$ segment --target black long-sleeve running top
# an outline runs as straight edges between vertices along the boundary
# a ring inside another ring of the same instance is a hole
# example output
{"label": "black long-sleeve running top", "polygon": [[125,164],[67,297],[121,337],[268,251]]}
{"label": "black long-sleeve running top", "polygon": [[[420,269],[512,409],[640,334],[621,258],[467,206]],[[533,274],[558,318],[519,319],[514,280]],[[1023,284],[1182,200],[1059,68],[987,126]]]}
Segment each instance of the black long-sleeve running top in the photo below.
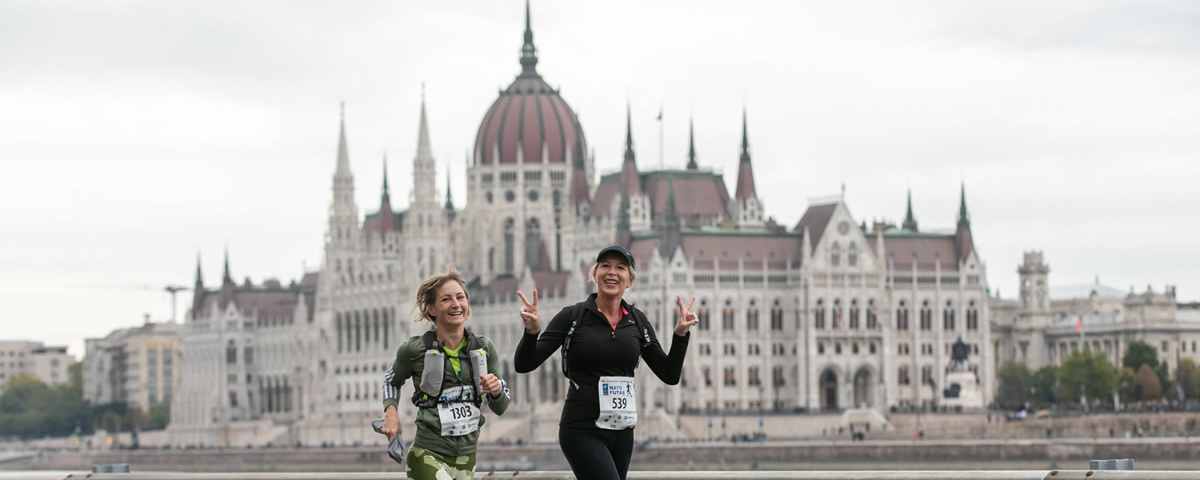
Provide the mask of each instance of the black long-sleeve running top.
{"label": "black long-sleeve running top", "polygon": [[[664,352],[644,314],[622,300],[622,317],[614,330],[597,307],[595,293],[583,302],[562,309],[549,323],[540,335],[525,332],[514,354],[514,367],[518,373],[532,372],[563,345],[564,339],[578,308],[586,308],[573,334],[567,356],[570,383],[559,426],[580,427],[594,427],[599,413],[598,380],[602,376],[633,376],[640,356],[650,368],[665,384],[674,385],[679,382],[690,335],[674,336],[669,354]],[[650,344],[643,349],[643,336],[633,315],[639,315],[649,330]]]}

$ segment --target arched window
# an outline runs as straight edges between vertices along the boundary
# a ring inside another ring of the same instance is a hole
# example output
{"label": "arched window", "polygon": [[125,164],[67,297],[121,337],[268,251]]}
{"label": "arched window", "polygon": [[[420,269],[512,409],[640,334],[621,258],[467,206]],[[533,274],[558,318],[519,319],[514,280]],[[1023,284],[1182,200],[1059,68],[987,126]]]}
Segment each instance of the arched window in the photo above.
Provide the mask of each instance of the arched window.
{"label": "arched window", "polygon": [[540,263],[541,257],[541,245],[540,222],[535,218],[530,218],[526,224],[525,251],[525,259],[526,263],[531,269],[535,271],[539,270],[543,267]]}
{"label": "arched window", "polygon": [[896,329],[899,331],[908,331],[908,310],[905,300],[900,300],[897,310],[896,321]]}
{"label": "arched window", "polygon": [[868,302],[866,312],[866,328],[869,330],[875,330],[879,328],[877,310],[873,299],[869,299]]}
{"label": "arched window", "polygon": [[839,266],[840,260],[840,245],[836,241],[832,243],[831,250],[831,258],[830,262],[831,266],[835,267]]}
{"label": "arched window", "polygon": [[825,329],[825,313],[824,308],[823,299],[817,299],[815,312],[814,313],[814,328],[819,329]]}
{"label": "arched window", "polygon": [[970,300],[968,305],[968,309],[966,313],[967,330],[973,331],[978,330],[978,311],[975,304],[975,300]]}
{"label": "arched window", "polygon": [[920,326],[921,330],[932,330],[932,311],[928,300],[923,300],[920,312]]}
{"label": "arched window", "polygon": [[860,313],[857,299],[852,299],[849,314],[849,329],[853,330],[857,330],[860,326],[859,318],[859,313]]}
{"label": "arched window", "polygon": [[511,217],[505,220],[503,229],[504,233],[504,267],[503,274],[514,275],[514,270],[515,240],[514,236],[515,222]]}
{"label": "arched window", "polygon": [[832,313],[832,329],[838,330],[844,328],[843,321],[843,311],[842,306],[839,299],[835,299],[833,302]]}
{"label": "arched window", "polygon": [[857,264],[857,256],[858,256],[856,243],[852,242],[848,246],[847,263],[848,267],[855,267]]}
{"label": "arched window", "polygon": [[944,330],[951,331],[955,330],[955,313],[952,302],[951,300],[947,300],[943,315]]}

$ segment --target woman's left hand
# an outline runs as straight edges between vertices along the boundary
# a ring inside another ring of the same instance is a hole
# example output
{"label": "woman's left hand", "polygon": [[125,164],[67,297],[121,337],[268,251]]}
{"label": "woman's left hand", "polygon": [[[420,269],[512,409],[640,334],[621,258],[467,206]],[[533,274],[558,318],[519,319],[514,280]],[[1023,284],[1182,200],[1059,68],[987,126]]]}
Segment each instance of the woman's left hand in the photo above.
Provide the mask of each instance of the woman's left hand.
{"label": "woman's left hand", "polygon": [[677,300],[679,311],[679,317],[674,331],[676,336],[685,336],[691,327],[699,322],[696,313],[690,311],[690,310],[695,301],[694,295],[685,308],[681,297],[677,295]]}
{"label": "woman's left hand", "polygon": [[483,393],[487,394],[499,392],[501,389],[501,382],[494,374],[480,375],[480,382]]}

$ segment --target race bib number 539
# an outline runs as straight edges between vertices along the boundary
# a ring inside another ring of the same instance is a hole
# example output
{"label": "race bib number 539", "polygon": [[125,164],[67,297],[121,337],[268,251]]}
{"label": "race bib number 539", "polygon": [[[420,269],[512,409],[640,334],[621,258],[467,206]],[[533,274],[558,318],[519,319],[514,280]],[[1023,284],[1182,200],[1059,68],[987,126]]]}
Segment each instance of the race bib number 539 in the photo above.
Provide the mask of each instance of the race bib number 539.
{"label": "race bib number 539", "polygon": [[599,415],[595,423],[597,427],[605,429],[618,430],[629,428],[635,426],[637,421],[636,400],[633,377],[615,376],[600,377],[598,385]]}

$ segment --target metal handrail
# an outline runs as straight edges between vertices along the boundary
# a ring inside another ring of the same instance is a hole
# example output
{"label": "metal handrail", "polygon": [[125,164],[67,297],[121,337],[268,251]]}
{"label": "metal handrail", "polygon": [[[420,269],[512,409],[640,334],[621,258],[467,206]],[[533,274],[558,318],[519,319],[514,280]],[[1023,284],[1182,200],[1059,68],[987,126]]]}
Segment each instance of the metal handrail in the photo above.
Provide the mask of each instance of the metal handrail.
{"label": "metal handrail", "polygon": [[[915,471],[877,470],[872,471],[637,471],[628,473],[628,480],[682,480],[686,479],[739,480],[946,480],[958,479],[991,480],[1180,480],[1197,478],[1197,473],[1189,471],[1067,470],[992,471],[982,470],[936,470]],[[0,472],[0,479],[11,478],[46,480],[72,480],[86,478],[90,480],[305,480],[395,480],[396,472],[372,473],[329,472],[178,473],[174,472],[95,473],[73,472]],[[529,480],[575,480],[574,474],[566,471],[540,471],[536,472],[475,472],[478,480],[506,479]]]}

